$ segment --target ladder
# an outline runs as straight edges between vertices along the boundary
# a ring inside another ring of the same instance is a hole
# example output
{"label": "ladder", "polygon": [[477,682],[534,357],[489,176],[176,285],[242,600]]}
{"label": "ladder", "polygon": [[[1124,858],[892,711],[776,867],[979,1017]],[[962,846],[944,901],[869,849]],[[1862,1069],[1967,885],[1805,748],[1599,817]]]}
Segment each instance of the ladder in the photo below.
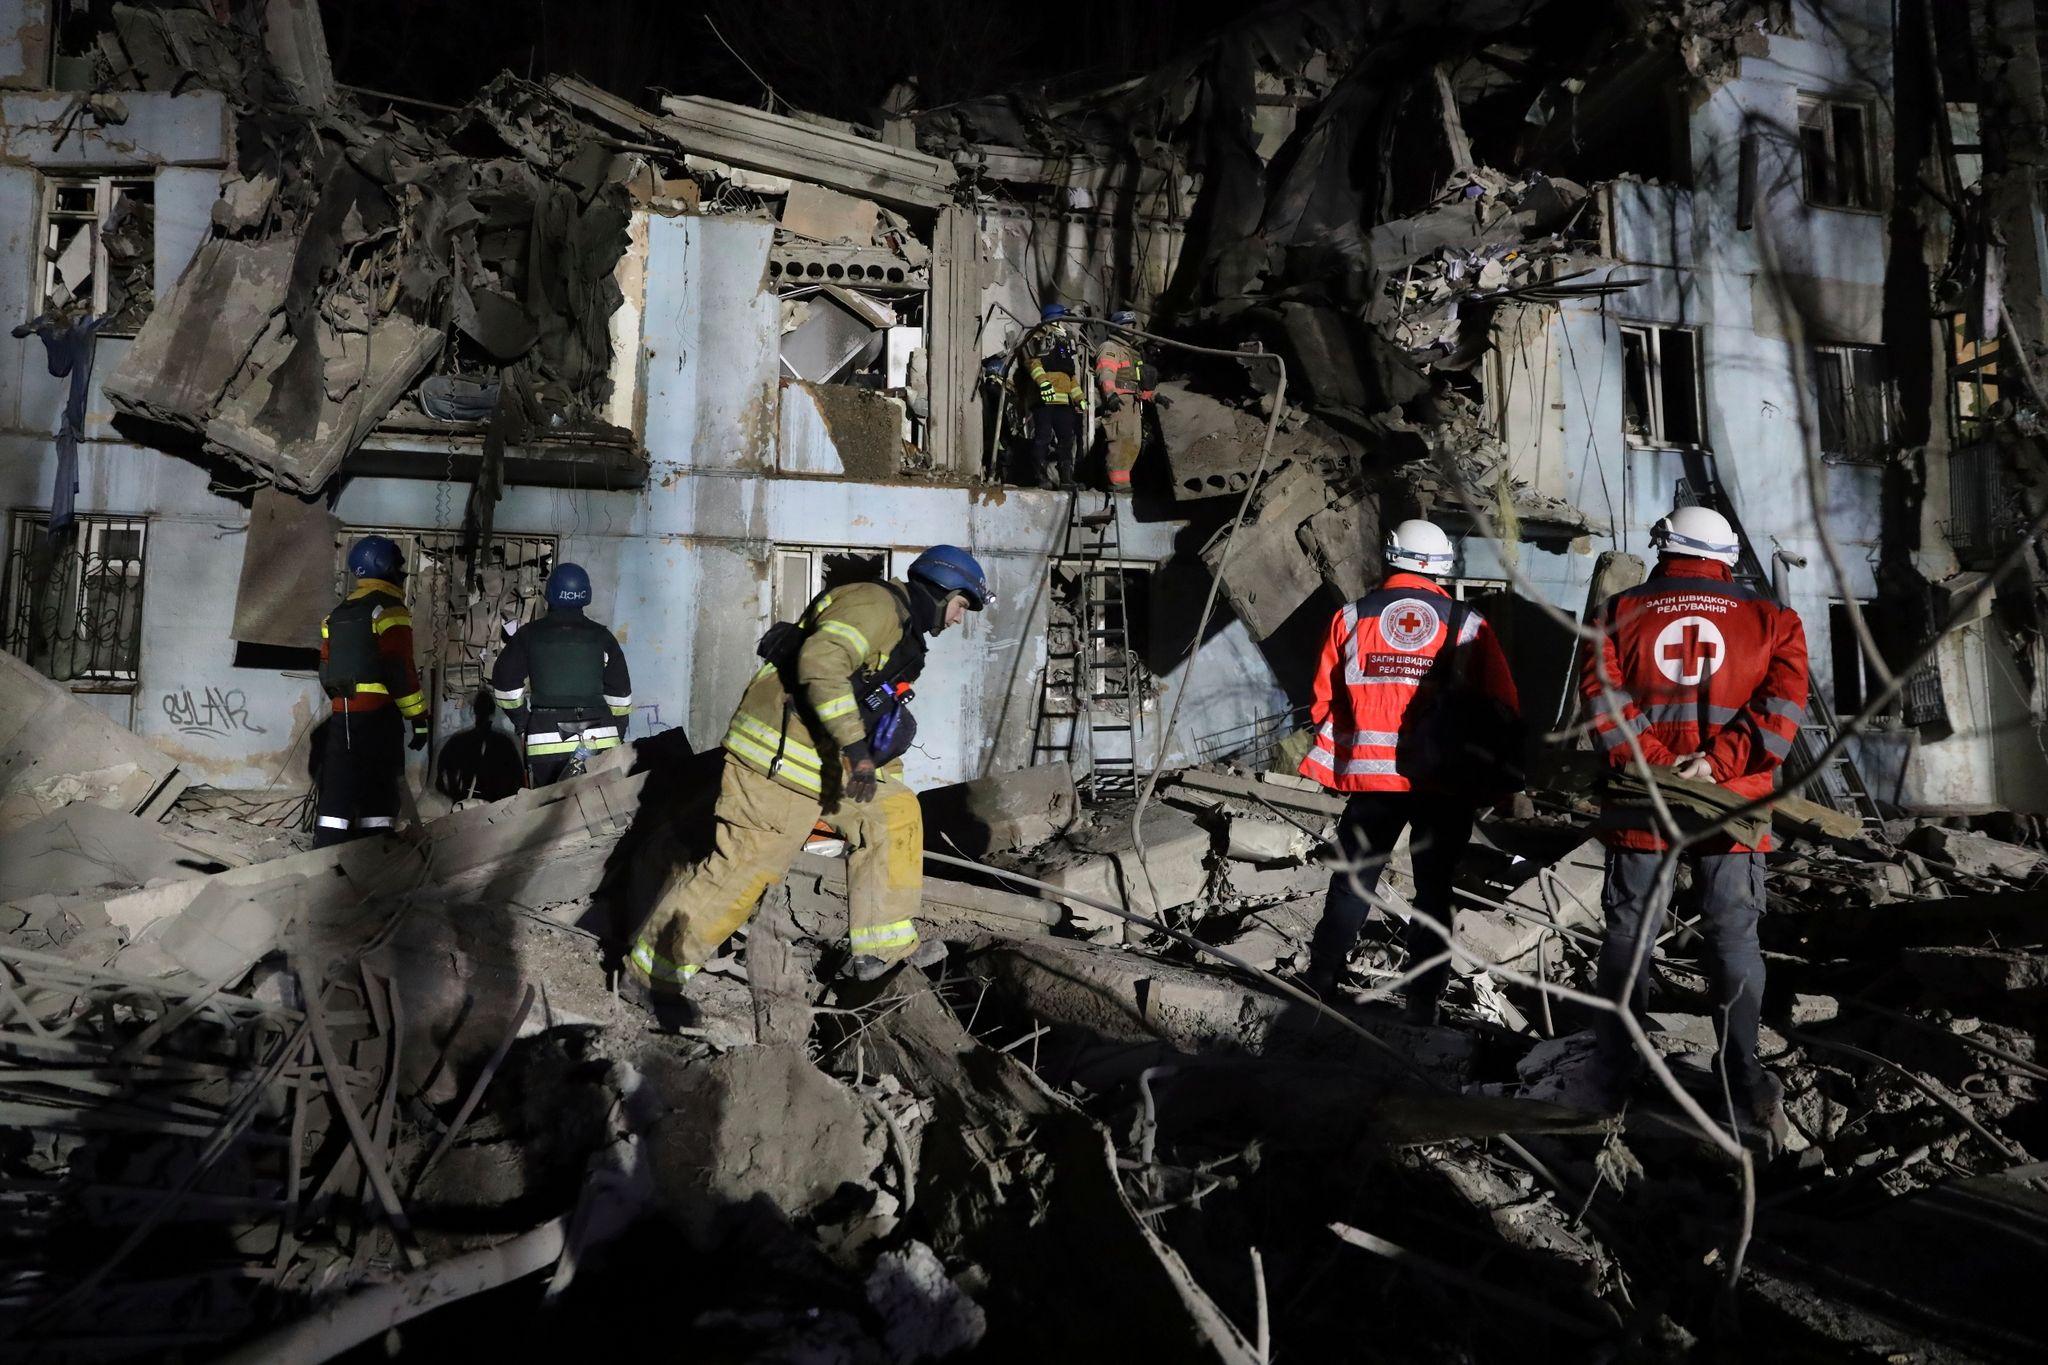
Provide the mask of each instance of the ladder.
{"label": "ladder", "polygon": [[[1088,770],[1085,787],[1092,800],[1136,794],[1142,725],[1141,665],[1131,645],[1126,576],[1121,554],[1118,504],[1113,494],[1103,494],[1100,510],[1083,510],[1084,492],[1070,495],[1067,521],[1053,570],[1055,577],[1070,576],[1073,586],[1066,602],[1069,621],[1048,623],[1046,664],[1033,738],[1033,762],[1074,761],[1084,740]],[[1054,611],[1060,606],[1056,587]]]}
{"label": "ladder", "polygon": [[[1861,820],[1868,832],[1881,830],[1883,816],[1846,747],[1840,748],[1824,764],[1818,761],[1838,736],[1841,727],[1830,703],[1814,682],[1810,670],[1806,708],[1791,754],[1800,770],[1814,772],[1811,794],[1824,804]],[[1770,599],[1777,600],[1774,585],[1721,483],[1712,453],[1698,451],[1707,497],[1702,498],[1687,479],[1679,479],[1676,500],[1680,506],[1706,502],[1725,515],[1735,531],[1740,552],[1733,578]]]}

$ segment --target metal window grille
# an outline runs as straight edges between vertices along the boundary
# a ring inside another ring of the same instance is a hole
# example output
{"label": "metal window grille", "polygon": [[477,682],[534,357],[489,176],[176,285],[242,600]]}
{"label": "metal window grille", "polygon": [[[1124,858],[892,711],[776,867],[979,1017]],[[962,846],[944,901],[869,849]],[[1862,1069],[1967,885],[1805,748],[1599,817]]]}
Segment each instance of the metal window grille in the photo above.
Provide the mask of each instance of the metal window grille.
{"label": "metal window grille", "polygon": [[87,312],[110,319],[101,329],[101,335],[133,335],[154,307],[154,182],[99,176],[45,178],[41,238],[42,252],[41,307],[56,313]]}
{"label": "metal window grille", "polygon": [[503,627],[532,621],[545,611],[544,587],[558,554],[558,538],[548,535],[501,534],[486,542],[474,566],[464,552],[461,532],[382,527],[343,526],[336,539],[336,599],[351,590],[346,560],[349,547],[366,534],[384,535],[398,544],[408,573],[403,587],[413,616],[415,659],[428,686],[444,699],[468,701],[483,687],[506,637]]}
{"label": "metal window grille", "polygon": [[70,529],[52,538],[46,512],[17,511],[11,517],[6,580],[5,648],[53,680],[70,683],[78,690],[133,692],[138,682],[143,600],[146,521],[139,517],[80,514]]}
{"label": "metal window grille", "polygon": [[1880,461],[1891,450],[1896,423],[1896,391],[1882,347],[1825,345],[1814,348],[1813,367],[1820,442],[1823,456],[1840,462]]}

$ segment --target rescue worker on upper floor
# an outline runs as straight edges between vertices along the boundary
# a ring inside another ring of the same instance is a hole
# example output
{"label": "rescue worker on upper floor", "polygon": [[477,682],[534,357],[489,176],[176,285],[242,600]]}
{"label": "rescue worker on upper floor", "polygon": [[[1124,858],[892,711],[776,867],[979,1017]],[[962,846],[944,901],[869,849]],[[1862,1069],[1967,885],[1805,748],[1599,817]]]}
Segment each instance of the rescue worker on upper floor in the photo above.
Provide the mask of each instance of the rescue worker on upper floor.
{"label": "rescue worker on upper floor", "polygon": [[821,822],[848,841],[849,959],[844,973],[862,982],[877,979],[905,961],[925,967],[944,957],[943,943],[921,944],[912,917],[921,900],[923,829],[918,797],[902,782],[900,760],[916,731],[906,703],[924,665],[927,642],[993,601],[981,565],[963,549],[940,544],[917,556],[904,581],[852,583],[818,594],[796,622],[774,625],[760,643],[761,664],[741,700],[724,739],[725,762],[714,814],[714,847],[708,859],[673,876],[630,952],[625,981],[652,1007],[674,1002],[689,979],[751,915]]}
{"label": "rescue worker on upper floor", "polygon": [[579,753],[586,756],[621,745],[633,702],[626,655],[609,629],[585,615],[592,596],[588,573],[576,563],[563,563],[552,569],[545,586],[547,613],[513,632],[492,669],[491,686],[496,701],[508,714],[516,731],[523,735],[528,787],[544,787],[571,773]]}
{"label": "rescue worker on upper floor", "polygon": [[[1436,581],[1453,566],[1453,548],[1443,530],[1427,520],[1402,521],[1387,537],[1384,558],[1389,570],[1377,590],[1340,610],[1332,621],[1315,678],[1312,711],[1314,742],[1298,771],[1350,796],[1339,822],[1340,864],[1331,879],[1324,911],[1312,938],[1306,983],[1324,996],[1335,990],[1367,916],[1384,867],[1404,829],[1409,830],[1415,892],[1407,939],[1409,969],[1445,953],[1451,920],[1453,877],[1470,838],[1477,807],[1520,785],[1519,695],[1496,636],[1479,612],[1451,598]],[[1414,1022],[1435,1023],[1450,966],[1447,961],[1415,977],[1405,992],[1406,1014]]]}
{"label": "rescue worker on upper floor", "polygon": [[1075,328],[1066,322],[1068,308],[1055,302],[1044,306],[1041,323],[1027,334],[1022,348],[1035,396],[1032,411],[1032,455],[1039,487],[1075,489],[1075,469],[1080,450],[1087,397],[1084,345]]}
{"label": "rescue worker on upper floor", "polygon": [[[1710,781],[1745,799],[1768,797],[1775,789],[1777,770],[1795,743],[1808,701],[1808,658],[1799,614],[1732,578],[1741,547],[1729,520],[1718,511],[1698,506],[1675,509],[1651,531],[1661,557],[1648,580],[1609,599],[1596,618],[1602,645],[1589,653],[1580,686],[1594,736],[1614,769],[1661,769],[1692,780]],[[1765,971],[1757,930],[1765,898],[1766,836],[1756,848],[1719,834],[1687,851],[1718,1006],[1716,1067],[1749,1122],[1783,1140],[1783,1087],[1756,1059]],[[1618,1002],[1642,941],[1660,935],[1669,898],[1656,887],[1667,844],[1651,807],[1608,801],[1600,824],[1607,851],[1603,905],[1607,929],[1599,963],[1599,991]],[[1618,1108],[1639,1069],[1637,1054],[1619,1018],[1604,1014],[1598,1030],[1600,1048],[1587,1099],[1603,1108]],[[1635,976],[1629,1007],[1641,1010],[1648,963]]]}
{"label": "rescue worker on upper floor", "polygon": [[400,810],[408,725],[414,751],[428,744],[430,717],[414,660],[412,622],[403,592],[404,566],[397,544],[384,536],[370,535],[355,542],[346,561],[357,585],[322,621],[320,678],[332,711],[325,728],[316,810],[315,848],[392,830]]}
{"label": "rescue worker on upper floor", "polygon": [[[1144,437],[1144,411],[1155,399],[1143,344],[1136,338],[1111,331],[1098,349],[1094,367],[1104,434],[1107,477],[1110,491],[1128,491]],[[1128,309],[1112,313],[1109,321],[1117,327],[1136,327],[1136,314]]]}

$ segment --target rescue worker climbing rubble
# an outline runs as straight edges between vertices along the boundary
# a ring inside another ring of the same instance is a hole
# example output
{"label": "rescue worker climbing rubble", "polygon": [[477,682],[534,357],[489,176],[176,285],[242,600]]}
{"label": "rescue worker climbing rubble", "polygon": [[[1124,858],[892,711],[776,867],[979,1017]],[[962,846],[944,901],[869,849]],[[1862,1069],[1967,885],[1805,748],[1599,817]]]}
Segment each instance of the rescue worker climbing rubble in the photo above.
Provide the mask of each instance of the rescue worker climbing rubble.
{"label": "rescue worker climbing rubble", "polygon": [[1055,302],[1044,307],[1040,325],[1028,332],[1022,347],[1031,383],[1035,386],[1031,436],[1034,469],[1040,488],[1075,489],[1075,468],[1081,445],[1087,396],[1083,342],[1073,327],[1066,322],[1068,308]]}
{"label": "rescue worker climbing rubble", "polygon": [[[1476,610],[1453,600],[1435,580],[1450,571],[1454,556],[1448,536],[1429,520],[1402,521],[1387,537],[1384,558],[1389,570],[1378,589],[1336,613],[1316,673],[1311,714],[1315,738],[1298,771],[1349,797],[1337,834],[1342,863],[1332,875],[1323,914],[1312,938],[1306,983],[1320,995],[1333,993],[1368,915],[1383,868],[1405,828],[1410,834],[1416,895],[1406,940],[1410,968],[1445,952],[1446,936],[1424,921],[1450,929],[1453,874],[1469,842],[1477,804],[1519,784],[1501,771],[1519,760],[1519,698],[1507,662],[1490,625]],[[1406,1014],[1414,1022],[1435,1023],[1450,965],[1445,962],[1419,975],[1406,989]]]}
{"label": "rescue worker climbing rubble", "polygon": [[399,547],[387,537],[372,535],[357,540],[346,561],[357,585],[321,622],[320,677],[332,710],[324,733],[316,807],[315,847],[324,847],[392,830],[399,815],[408,725],[414,751],[427,746],[430,730],[427,704],[413,658],[412,621],[402,590],[404,567]]}
{"label": "rescue worker climbing rubble", "polygon": [[585,614],[592,595],[587,571],[572,562],[555,566],[544,585],[548,612],[513,632],[493,668],[490,681],[494,696],[523,737],[528,787],[548,786],[568,774],[579,758],[620,746],[633,705],[626,655],[611,631]]}
{"label": "rescue worker climbing rubble", "polygon": [[734,714],[724,741],[725,762],[714,814],[714,848],[708,859],[673,876],[631,950],[624,982],[651,1007],[676,1000],[689,979],[752,914],[763,894],[777,884],[819,822],[840,833],[851,847],[848,881],[850,955],[845,974],[862,981],[876,980],[904,962],[927,967],[944,956],[943,943],[921,944],[912,917],[921,900],[923,827],[917,796],[902,782],[900,761],[916,734],[906,702],[925,661],[926,642],[993,602],[980,564],[965,550],[940,544],[917,556],[904,581],[853,583],[820,593],[795,622],[776,625],[760,641],[761,664]]}
{"label": "rescue worker climbing rubble", "polygon": [[[1143,441],[1145,408],[1155,400],[1152,382],[1146,371],[1146,356],[1139,340],[1111,331],[1098,350],[1094,367],[1105,440],[1105,455],[1108,485],[1111,491],[1128,491]],[[1108,321],[1119,327],[1136,327],[1136,313],[1123,310],[1113,313]]]}
{"label": "rescue worker climbing rubble", "polygon": [[[1638,748],[1644,763],[1688,779],[1711,781],[1744,798],[1766,797],[1775,789],[1777,770],[1796,741],[1808,697],[1808,658],[1799,614],[1732,579],[1741,548],[1729,520],[1718,511],[1698,506],[1675,509],[1652,529],[1660,560],[1648,580],[1609,599],[1595,621],[1603,641],[1589,656],[1580,685],[1595,738],[1615,770],[1634,768]],[[1756,1127],[1783,1137],[1783,1087],[1756,1059],[1765,971],[1757,931],[1765,897],[1766,835],[1755,848],[1721,834],[1689,851],[1717,1005],[1717,1072],[1724,1067],[1728,1091]],[[1658,873],[1667,846],[1651,807],[1608,801],[1600,824],[1607,851],[1604,903],[1606,934],[1599,964],[1599,991],[1617,1001],[1643,938],[1660,934],[1666,900],[1657,894]],[[1600,1049],[1589,1100],[1603,1108],[1618,1108],[1640,1064],[1624,1025],[1607,1015],[1599,1028]],[[1631,1007],[1641,1009],[1648,964],[1637,976]]]}

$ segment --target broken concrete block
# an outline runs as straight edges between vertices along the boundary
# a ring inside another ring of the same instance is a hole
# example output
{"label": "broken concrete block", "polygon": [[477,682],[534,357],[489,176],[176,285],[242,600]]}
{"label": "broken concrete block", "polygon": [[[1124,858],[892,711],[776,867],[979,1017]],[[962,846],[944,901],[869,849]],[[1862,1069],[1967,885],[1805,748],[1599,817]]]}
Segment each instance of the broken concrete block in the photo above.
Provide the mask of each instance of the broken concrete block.
{"label": "broken concrete block", "polygon": [[1183,382],[1170,381],[1159,386],[1169,404],[1155,407],[1163,444],[1170,466],[1175,497],[1183,501],[1243,492],[1258,461],[1266,424],[1255,415],[1188,388]]}
{"label": "broken concrete block", "polygon": [[1933,990],[1950,997],[1981,997],[1992,993],[2039,992],[2048,985],[2048,956],[2011,949],[1954,946],[1950,947],[1908,947],[1899,954],[1899,968]]}
{"label": "broken concrete block", "polygon": [[1298,532],[1298,539],[1325,583],[1340,601],[1353,601],[1365,595],[1379,580],[1383,571],[1377,500],[1354,491],[1312,515]]}
{"label": "broken concrete block", "polygon": [[936,1360],[978,1345],[986,1331],[986,1318],[979,1305],[949,1277],[937,1255],[924,1242],[913,1241],[903,1250],[883,1253],[865,1282],[866,1298],[884,1324],[884,1339],[891,1361],[908,1362]]}
{"label": "broken concrete block", "polygon": [[283,304],[299,238],[281,235],[260,241],[210,239],[202,245],[171,290],[159,302],[101,388],[118,411],[199,432]]}
{"label": "broken concrete block", "polygon": [[1910,832],[1904,841],[1906,847],[1947,864],[1968,875],[2027,881],[2048,862],[2048,856],[2034,849],[2002,842],[1980,833],[1937,825],[1922,825]]}
{"label": "broken concrete block", "polygon": [[1309,836],[1301,829],[1272,820],[1238,816],[1229,821],[1226,855],[1232,859],[1257,863],[1300,862],[1307,857],[1311,844]]}
{"label": "broken concrete block", "polygon": [[1841,1015],[1840,1002],[1831,996],[1795,993],[1792,998],[1788,1014],[1790,1023],[1795,1027],[1804,1027],[1832,1021]]}
{"label": "broken concrete block", "polygon": [[873,201],[850,196],[806,182],[793,183],[785,201],[780,220],[782,228],[814,240],[827,243],[842,242],[864,245],[873,242],[880,210]]}
{"label": "broken concrete block", "polygon": [[140,737],[119,727],[11,654],[0,652],[0,832],[21,827],[73,802],[85,801],[111,809],[154,817],[167,809],[187,784],[174,760]]}
{"label": "broken concrete block", "polygon": [[155,882],[195,878],[211,870],[206,857],[175,840],[164,825],[90,803],[74,803],[0,836],[0,903],[40,893],[62,894],[139,887]]}
{"label": "broken concrete block", "polygon": [[1070,765],[1054,762],[920,792],[928,847],[969,857],[1036,846],[1072,824],[1078,805]]}
{"label": "broken concrete block", "polygon": [[1256,508],[1234,532],[1226,526],[1200,550],[1204,563],[1222,578],[1222,591],[1237,616],[1257,640],[1270,636],[1323,585],[1323,578],[1297,538],[1298,527],[1331,502],[1329,486],[1319,475],[1299,464],[1289,464],[1270,477],[1258,496]]}
{"label": "broken concrete block", "polygon": [[[1127,814],[1111,815],[1105,825],[1073,836],[1074,846],[1085,853],[1108,854],[1114,865],[1117,890],[1106,897],[1134,913],[1156,918],[1161,912],[1198,899],[1207,887],[1211,835],[1187,812],[1154,804],[1144,813],[1145,855],[1141,864]],[[1093,884],[1102,874],[1098,868],[1073,875]],[[1147,870],[1156,899],[1147,889]],[[1079,881],[1066,889],[1082,890]]]}
{"label": "broken concrete block", "polygon": [[[670,1112],[654,1125],[648,1144],[660,1207],[679,1224],[692,1248],[706,1252],[750,1219],[770,1212],[790,1221],[807,1216],[849,1184],[866,1184],[882,1156],[879,1141],[871,1147],[866,1114],[853,1092],[817,1069],[798,1046],[744,1047],[703,1064],[651,1077]],[[768,1207],[750,1209],[759,1200]]]}

